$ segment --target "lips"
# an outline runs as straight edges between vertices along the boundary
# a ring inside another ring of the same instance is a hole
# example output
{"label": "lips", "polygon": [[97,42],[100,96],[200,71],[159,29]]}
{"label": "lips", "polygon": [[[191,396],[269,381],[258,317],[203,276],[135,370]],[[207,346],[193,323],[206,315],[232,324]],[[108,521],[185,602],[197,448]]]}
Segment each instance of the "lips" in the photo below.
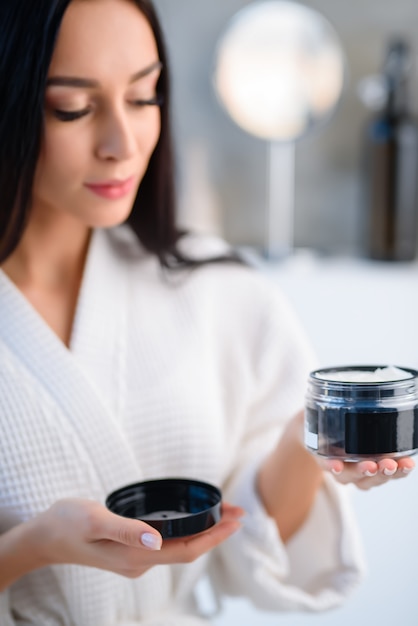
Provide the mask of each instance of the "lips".
{"label": "lips", "polygon": [[135,177],[133,176],[124,180],[116,180],[118,179],[96,182],[98,183],[85,183],[85,187],[98,196],[108,199],[118,199],[123,197],[131,192],[135,184]]}

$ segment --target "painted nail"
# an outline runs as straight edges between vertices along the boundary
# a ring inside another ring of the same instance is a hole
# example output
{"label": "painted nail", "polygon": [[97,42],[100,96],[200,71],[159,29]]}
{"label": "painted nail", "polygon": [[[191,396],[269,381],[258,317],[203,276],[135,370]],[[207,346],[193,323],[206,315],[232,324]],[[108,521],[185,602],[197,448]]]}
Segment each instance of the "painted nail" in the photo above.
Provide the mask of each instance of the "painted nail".
{"label": "painted nail", "polygon": [[141,542],[144,546],[153,550],[160,550],[161,548],[161,539],[155,535],[151,533],[143,533],[141,536]]}
{"label": "painted nail", "polygon": [[367,470],[363,472],[363,475],[367,477],[372,477],[376,476],[377,472],[378,471],[372,472],[368,470]]}
{"label": "painted nail", "polygon": [[404,467],[402,470],[402,471],[404,474],[408,474],[412,472],[414,468],[412,467]]}
{"label": "painted nail", "polygon": [[396,473],[397,469],[397,468],[390,469],[388,468],[384,468],[383,470],[383,474],[387,476],[392,476]]}

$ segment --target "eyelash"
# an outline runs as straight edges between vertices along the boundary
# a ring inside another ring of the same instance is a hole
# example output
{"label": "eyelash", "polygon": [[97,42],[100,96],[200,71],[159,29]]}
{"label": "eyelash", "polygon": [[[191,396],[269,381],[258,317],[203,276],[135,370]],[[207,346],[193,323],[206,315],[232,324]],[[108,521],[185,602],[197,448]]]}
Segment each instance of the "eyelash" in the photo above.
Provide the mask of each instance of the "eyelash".
{"label": "eyelash", "polygon": [[[57,119],[64,122],[69,122],[74,121],[86,116],[91,110],[89,107],[84,109],[75,111],[65,111],[57,109],[54,110],[54,114]],[[149,99],[145,100],[141,99],[131,101],[130,105],[131,104],[136,107],[141,108],[147,106],[161,106],[163,103],[163,99],[162,95],[157,95],[156,97]]]}

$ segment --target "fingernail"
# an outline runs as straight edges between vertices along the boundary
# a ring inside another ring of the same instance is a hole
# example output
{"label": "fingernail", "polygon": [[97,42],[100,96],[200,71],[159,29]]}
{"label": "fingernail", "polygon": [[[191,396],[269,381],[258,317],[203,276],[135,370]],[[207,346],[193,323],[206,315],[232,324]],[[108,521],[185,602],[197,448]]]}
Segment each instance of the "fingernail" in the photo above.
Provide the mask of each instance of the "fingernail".
{"label": "fingernail", "polygon": [[146,547],[155,550],[160,550],[161,548],[161,539],[157,536],[151,533],[143,533],[141,536],[141,543]]}
{"label": "fingernail", "polygon": [[395,474],[397,470],[397,468],[390,469],[388,468],[384,468],[383,470],[383,474],[387,476],[391,476]]}
{"label": "fingernail", "polygon": [[377,472],[372,472],[368,470],[367,470],[363,472],[363,475],[367,477],[372,477],[376,476]]}
{"label": "fingernail", "polygon": [[412,472],[414,468],[412,467],[404,467],[402,470],[402,471],[404,474],[408,474]]}
{"label": "fingernail", "polygon": [[331,468],[331,473],[335,475],[340,475],[342,472],[342,470],[334,469],[336,468]]}

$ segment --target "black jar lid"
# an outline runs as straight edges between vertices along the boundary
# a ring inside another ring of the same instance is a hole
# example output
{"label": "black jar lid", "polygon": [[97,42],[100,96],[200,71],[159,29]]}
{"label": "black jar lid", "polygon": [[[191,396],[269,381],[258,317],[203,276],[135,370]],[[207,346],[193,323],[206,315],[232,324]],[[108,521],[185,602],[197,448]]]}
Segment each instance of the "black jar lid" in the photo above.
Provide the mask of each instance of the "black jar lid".
{"label": "black jar lid", "polygon": [[158,530],[163,538],[183,537],[201,532],[211,527],[220,520],[222,493],[217,487],[204,482],[182,478],[168,478],[159,480],[152,480],[125,486],[111,493],[106,500],[106,506],[113,512],[125,517],[142,520]]}

